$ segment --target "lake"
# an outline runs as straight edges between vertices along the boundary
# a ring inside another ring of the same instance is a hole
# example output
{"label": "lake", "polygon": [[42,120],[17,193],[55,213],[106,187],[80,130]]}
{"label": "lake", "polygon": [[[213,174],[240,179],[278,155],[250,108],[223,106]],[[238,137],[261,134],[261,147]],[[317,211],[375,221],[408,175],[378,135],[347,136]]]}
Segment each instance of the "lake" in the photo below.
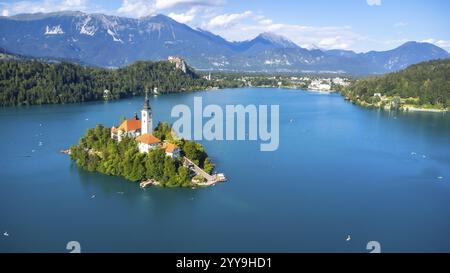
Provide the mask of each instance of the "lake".
{"label": "lake", "polygon": [[258,141],[202,141],[218,170],[227,174],[228,182],[204,189],[168,189],[154,188],[140,189],[138,184],[119,178],[83,171],[60,151],[77,142],[87,129],[101,123],[109,127],[118,123],[121,116],[131,116],[142,109],[143,97],[110,102],[4,108],[0,109],[1,134],[0,139],[0,252],[68,252],[65,245],[70,241],[79,241],[82,252],[368,252],[366,246],[369,241],[379,241],[382,252],[450,252],[450,115],[439,113],[408,113],[363,109],[350,103],[337,94],[323,94],[298,90],[246,88],[159,96],[151,98],[154,122],[161,120],[173,122],[170,113],[173,106],[179,103],[193,105],[194,96],[202,96],[204,105],[214,103],[223,107],[227,104],[280,104],[280,141],[278,151],[261,153]]}

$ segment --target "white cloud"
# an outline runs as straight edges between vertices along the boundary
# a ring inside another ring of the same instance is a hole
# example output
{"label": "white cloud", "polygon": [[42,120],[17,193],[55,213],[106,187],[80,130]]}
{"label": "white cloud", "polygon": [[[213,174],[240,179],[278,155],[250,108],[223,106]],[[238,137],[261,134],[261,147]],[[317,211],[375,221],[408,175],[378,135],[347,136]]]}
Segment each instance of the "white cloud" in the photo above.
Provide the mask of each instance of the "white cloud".
{"label": "white cloud", "polygon": [[444,49],[449,52],[450,52],[450,40],[439,40],[431,38],[429,39],[423,40],[420,42],[430,43],[438,46]]}
{"label": "white cloud", "polygon": [[216,6],[221,5],[225,2],[222,0],[155,0],[155,8],[158,10],[181,7],[187,7],[189,8],[203,6]]}
{"label": "white cloud", "polygon": [[249,17],[252,15],[252,11],[246,11],[242,13],[224,14],[213,17],[206,25],[207,28],[226,28],[231,26],[241,20]]}
{"label": "white cloud", "polygon": [[61,11],[69,10],[86,11],[93,8],[88,6],[87,0],[66,0],[62,1],[48,0],[42,0],[40,1],[22,1],[11,3],[1,3],[3,7],[2,14],[3,16],[7,16],[20,13],[54,12]]}
{"label": "white cloud", "polygon": [[156,9],[153,1],[139,0],[123,0],[122,4],[118,10],[116,12],[135,17],[140,17],[149,15],[153,15],[157,11]]}
{"label": "white cloud", "polygon": [[262,25],[272,25],[273,23],[274,22],[270,19],[263,19],[258,22],[258,23]]}
{"label": "white cloud", "polygon": [[322,39],[318,44],[320,48],[331,49],[331,48],[335,49],[336,48],[342,49],[346,49],[350,46],[339,36],[335,36],[337,37],[331,37]]}
{"label": "white cloud", "polygon": [[84,0],[64,0],[61,5],[66,8],[70,9],[71,8],[85,7],[86,3],[86,1]]}
{"label": "white cloud", "polygon": [[408,26],[408,23],[404,22],[398,22],[393,25],[396,27],[403,27]]}
{"label": "white cloud", "polygon": [[368,5],[371,6],[380,6],[381,4],[381,0],[366,0]]}
{"label": "white cloud", "polygon": [[392,48],[397,47],[411,40],[404,38],[399,38],[399,39],[381,40],[375,39],[371,39],[367,41],[373,44],[378,44],[383,46],[387,48]]}
{"label": "white cloud", "polygon": [[190,10],[185,13],[179,13],[171,12],[171,17],[178,21],[177,18],[181,21],[188,22],[193,20],[196,14],[186,14],[191,10],[200,7],[220,6],[225,2],[222,0],[123,0],[121,5],[117,11],[119,13],[134,17],[140,17],[149,15],[153,15],[163,10],[172,9],[179,9]]}
{"label": "white cloud", "polygon": [[192,8],[186,12],[184,13],[176,13],[172,12],[168,14],[168,16],[180,23],[188,23],[193,21],[197,14],[198,10],[196,7]]}
{"label": "white cloud", "polygon": [[337,27],[336,26],[324,27],[307,26],[292,24],[277,23],[272,20],[260,15],[248,11],[244,13],[232,14],[224,14],[216,16],[202,25],[202,27],[214,33],[218,34],[231,41],[239,41],[251,39],[263,32],[272,32],[286,37],[301,46],[310,48],[316,45],[326,49],[336,48],[347,49],[363,38],[353,32],[351,28],[347,26]]}

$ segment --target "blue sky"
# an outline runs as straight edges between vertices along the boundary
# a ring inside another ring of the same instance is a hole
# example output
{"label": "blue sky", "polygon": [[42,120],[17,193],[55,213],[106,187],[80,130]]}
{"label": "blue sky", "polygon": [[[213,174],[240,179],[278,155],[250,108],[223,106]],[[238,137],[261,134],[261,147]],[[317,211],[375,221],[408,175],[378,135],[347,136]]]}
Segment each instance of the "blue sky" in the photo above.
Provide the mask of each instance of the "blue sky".
{"label": "blue sky", "polygon": [[199,27],[220,35],[229,40],[244,40],[253,38],[260,33],[268,31],[283,35],[304,47],[336,48],[362,51],[391,49],[409,40],[431,42],[450,51],[450,11],[450,1],[446,0],[313,0],[308,1],[294,0],[114,0],[107,1],[95,0],[12,0],[6,1],[0,0],[0,12],[4,17],[19,13],[47,12],[65,10],[80,10],[86,12],[98,12],[136,18],[161,13],[170,16],[176,20],[194,27]]}

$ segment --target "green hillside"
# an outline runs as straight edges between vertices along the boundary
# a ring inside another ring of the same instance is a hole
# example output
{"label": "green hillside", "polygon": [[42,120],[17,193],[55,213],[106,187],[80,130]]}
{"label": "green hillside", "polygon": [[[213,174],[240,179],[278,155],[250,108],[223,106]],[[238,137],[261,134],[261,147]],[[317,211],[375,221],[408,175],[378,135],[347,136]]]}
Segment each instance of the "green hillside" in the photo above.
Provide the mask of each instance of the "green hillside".
{"label": "green hillside", "polygon": [[179,69],[175,69],[175,65],[166,61],[156,62],[137,62],[124,68],[116,69],[93,68],[65,62],[52,63],[35,60],[7,60],[0,62],[0,106],[43,104],[70,103],[104,99],[105,90],[109,90],[107,99],[117,99],[141,94],[146,90],[152,91],[154,87],[158,87],[159,93],[191,91],[206,88],[206,81],[198,76],[192,69],[188,69],[185,73]]}
{"label": "green hillside", "polygon": [[401,71],[380,76],[367,78],[356,81],[342,93],[349,99],[364,106],[382,107],[391,106],[407,108],[409,106],[423,108],[446,109],[450,103],[450,59],[425,62],[413,65]]}

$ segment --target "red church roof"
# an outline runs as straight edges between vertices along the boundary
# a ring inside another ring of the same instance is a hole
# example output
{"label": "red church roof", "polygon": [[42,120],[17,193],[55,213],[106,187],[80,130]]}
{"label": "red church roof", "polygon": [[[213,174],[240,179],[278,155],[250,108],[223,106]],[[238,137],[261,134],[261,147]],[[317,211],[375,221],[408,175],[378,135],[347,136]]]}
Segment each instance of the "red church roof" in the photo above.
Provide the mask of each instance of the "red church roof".
{"label": "red church roof", "polygon": [[170,143],[164,143],[162,147],[163,148],[165,149],[165,152],[169,153],[173,153],[177,148],[178,150],[178,146],[174,144]]}
{"label": "red church roof", "polygon": [[139,136],[136,139],[136,141],[150,145],[153,144],[157,144],[161,142],[162,141],[151,134],[144,134]]}
{"label": "red church roof", "polygon": [[122,122],[118,129],[123,131],[126,132],[134,131],[140,129],[141,129],[141,122],[139,119],[131,118],[133,119],[128,119]]}

